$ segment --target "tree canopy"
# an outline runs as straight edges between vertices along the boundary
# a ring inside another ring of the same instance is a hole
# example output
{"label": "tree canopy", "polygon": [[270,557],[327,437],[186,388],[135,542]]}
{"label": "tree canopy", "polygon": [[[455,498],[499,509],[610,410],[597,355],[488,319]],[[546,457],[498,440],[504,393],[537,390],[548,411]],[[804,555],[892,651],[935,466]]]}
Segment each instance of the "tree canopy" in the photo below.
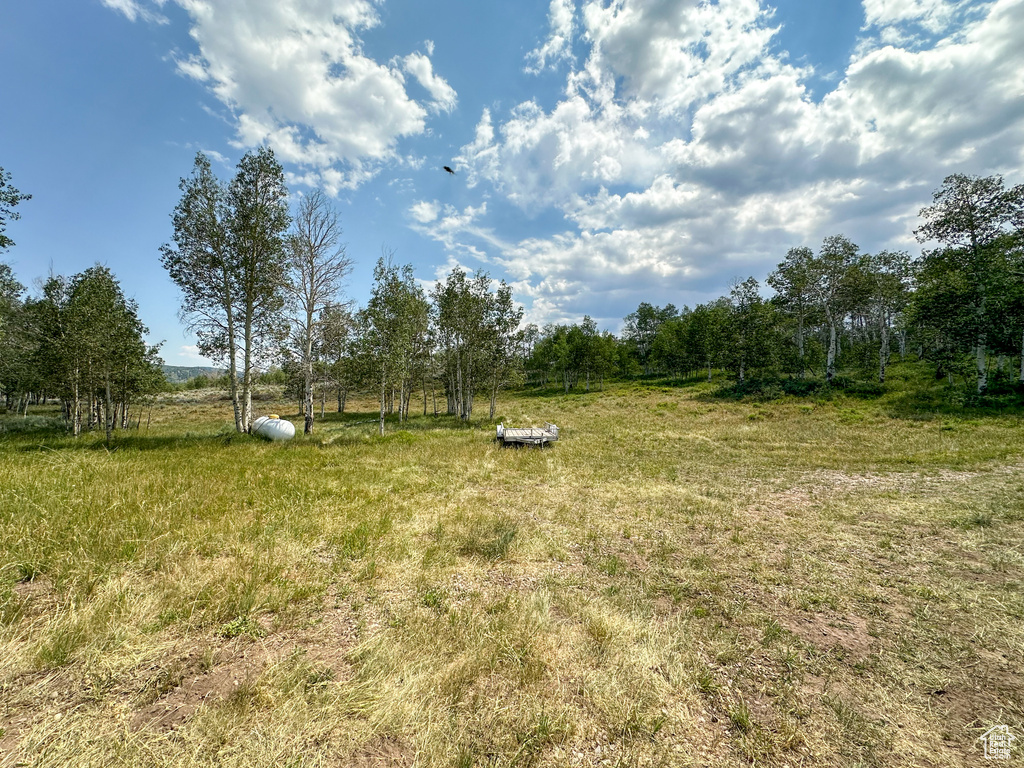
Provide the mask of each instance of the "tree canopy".
{"label": "tree canopy", "polygon": [[32,195],[20,192],[11,182],[11,174],[0,167],[0,253],[16,244],[5,234],[8,221],[20,219],[20,212],[13,209],[20,203],[31,199]]}

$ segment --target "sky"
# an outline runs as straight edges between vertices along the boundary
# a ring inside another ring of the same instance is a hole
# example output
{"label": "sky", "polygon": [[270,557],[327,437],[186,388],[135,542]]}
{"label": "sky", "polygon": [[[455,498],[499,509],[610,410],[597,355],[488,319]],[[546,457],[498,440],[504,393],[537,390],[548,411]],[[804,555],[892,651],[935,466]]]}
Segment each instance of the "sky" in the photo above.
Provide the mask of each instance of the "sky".
{"label": "sky", "polygon": [[245,151],[268,144],[283,164],[293,198],[320,186],[333,198],[354,265],[346,295],[360,304],[368,299],[374,264],[385,248],[429,287],[456,265],[509,281],[529,323],[574,322],[587,315],[614,332],[640,302],[694,306],[728,293],[730,285],[751,275],[762,281],[792,246],[819,247],[825,236],[844,233],[866,252],[891,249],[922,251],[913,234],[920,210],[949,173],[1003,174],[1009,184],[1024,181],[1024,0],[718,0],[519,0],[515,3],[405,0],[25,0],[4,3],[0,13],[0,164],[29,199],[6,231],[17,245],[1,256],[28,287],[52,272],[69,276],[100,262],[114,271],[169,365],[206,365],[178,317],[179,294],[159,263],[159,246],[172,240],[171,215],[197,152],[207,152],[219,177],[228,181]]}

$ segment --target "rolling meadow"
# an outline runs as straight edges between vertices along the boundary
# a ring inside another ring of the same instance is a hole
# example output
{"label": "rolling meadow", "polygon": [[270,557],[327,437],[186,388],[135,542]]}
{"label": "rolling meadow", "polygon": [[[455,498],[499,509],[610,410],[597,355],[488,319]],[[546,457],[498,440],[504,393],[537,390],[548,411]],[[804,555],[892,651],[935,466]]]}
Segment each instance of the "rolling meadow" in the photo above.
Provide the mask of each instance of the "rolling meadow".
{"label": "rolling meadow", "polygon": [[295,404],[268,387],[259,393],[257,413],[279,412],[300,426],[295,440],[274,444],[234,432],[229,403],[215,389],[162,394],[136,431],[118,434],[109,448],[98,433],[72,438],[49,426],[46,414],[1,417],[0,464],[0,767],[18,766],[735,766],[960,766],[982,762],[980,735],[1000,723],[1024,736],[1024,431],[1019,410],[956,409],[914,399],[899,384],[909,367],[894,367],[886,393],[866,398],[843,393],[768,400],[721,397],[713,384],[616,383],[590,393],[528,390],[501,395],[498,419],[517,426],[556,422],[562,439],[550,448],[503,448],[493,440],[496,422],[416,415],[376,436],[372,399],[351,399],[344,415],[329,413],[304,437]]}

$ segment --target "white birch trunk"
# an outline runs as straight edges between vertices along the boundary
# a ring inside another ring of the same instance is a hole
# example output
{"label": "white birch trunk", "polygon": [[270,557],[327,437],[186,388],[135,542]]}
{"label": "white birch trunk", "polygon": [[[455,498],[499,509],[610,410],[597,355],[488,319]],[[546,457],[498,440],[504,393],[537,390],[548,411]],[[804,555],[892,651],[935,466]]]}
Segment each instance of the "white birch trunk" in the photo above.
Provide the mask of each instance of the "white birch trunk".
{"label": "white birch trunk", "polygon": [[880,315],[881,320],[880,325],[880,333],[881,341],[879,365],[879,382],[883,384],[885,380],[886,368],[889,356],[889,327],[886,315],[883,311]]}
{"label": "white birch trunk", "polygon": [[382,371],[381,380],[380,402],[379,425],[379,432],[380,436],[384,436],[385,413],[386,391],[386,376]]}
{"label": "white birch trunk", "polygon": [[836,327],[830,313],[828,316],[830,339],[829,337],[829,345],[827,354],[826,377],[827,381],[831,382],[835,375],[835,364],[837,352],[837,336]]}

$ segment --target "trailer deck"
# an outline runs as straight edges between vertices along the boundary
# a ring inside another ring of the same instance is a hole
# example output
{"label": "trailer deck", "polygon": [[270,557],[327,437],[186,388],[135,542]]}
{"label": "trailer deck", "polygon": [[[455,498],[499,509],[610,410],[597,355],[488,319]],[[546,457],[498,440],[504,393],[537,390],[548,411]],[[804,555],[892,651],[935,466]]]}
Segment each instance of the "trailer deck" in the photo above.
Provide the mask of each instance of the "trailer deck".
{"label": "trailer deck", "polygon": [[500,441],[505,445],[516,444],[536,445],[541,446],[559,439],[559,430],[557,426],[546,422],[544,428],[533,427],[529,428],[518,428],[506,427],[502,424],[497,425],[496,439]]}

